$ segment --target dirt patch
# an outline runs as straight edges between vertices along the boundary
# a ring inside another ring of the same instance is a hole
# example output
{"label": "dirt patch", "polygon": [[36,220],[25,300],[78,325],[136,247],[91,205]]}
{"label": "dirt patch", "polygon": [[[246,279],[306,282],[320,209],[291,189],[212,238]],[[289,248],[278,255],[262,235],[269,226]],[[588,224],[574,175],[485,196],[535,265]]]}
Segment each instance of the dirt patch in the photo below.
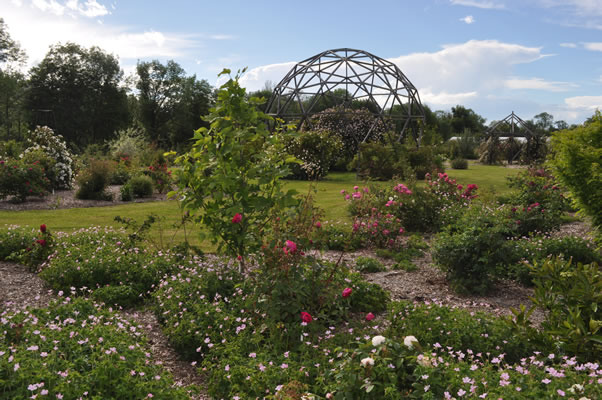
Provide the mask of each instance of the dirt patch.
{"label": "dirt patch", "polygon": [[11,312],[21,310],[27,307],[37,308],[47,306],[51,300],[56,299],[52,292],[38,276],[28,271],[26,266],[13,263],[5,262],[0,262],[0,310],[7,310]]}
{"label": "dirt patch", "polygon": [[135,199],[130,202],[124,202],[120,200],[120,190],[121,186],[113,185],[107,189],[112,195],[113,201],[91,200],[82,200],[74,198],[76,190],[64,190],[56,191],[44,197],[28,197],[26,202],[22,203],[13,203],[8,199],[0,201],[0,210],[16,211],[31,210],[45,210],[92,207],[97,207],[123,205],[133,203],[140,203],[156,201],[162,201],[167,200],[166,194],[161,194],[155,193],[152,197],[140,199]]}

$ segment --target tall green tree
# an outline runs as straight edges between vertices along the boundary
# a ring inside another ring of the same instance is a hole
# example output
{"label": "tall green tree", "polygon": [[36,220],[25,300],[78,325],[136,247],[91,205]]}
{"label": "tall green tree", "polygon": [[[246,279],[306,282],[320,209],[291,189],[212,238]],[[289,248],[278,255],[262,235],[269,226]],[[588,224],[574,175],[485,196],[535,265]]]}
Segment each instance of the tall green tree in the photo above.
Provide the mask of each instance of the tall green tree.
{"label": "tall green tree", "polygon": [[457,135],[462,134],[468,130],[476,134],[484,132],[484,126],[486,119],[479,115],[471,109],[460,105],[451,108],[452,119],[451,120],[451,126],[454,134]]}
{"label": "tall green tree", "polygon": [[26,86],[26,80],[24,75],[19,71],[20,67],[24,64],[27,58],[25,52],[21,49],[20,44],[11,38],[7,26],[2,18],[0,18],[0,136],[9,139],[22,139],[22,134],[26,129],[26,124],[24,123],[23,96]]}
{"label": "tall green tree", "polygon": [[139,62],[137,66],[138,81],[136,86],[139,91],[139,102],[141,122],[152,140],[165,145],[169,140],[168,126],[176,114],[177,107],[183,95],[185,78],[185,71],[179,64],[170,59],[165,65],[156,60],[148,62]]}
{"label": "tall green tree", "polygon": [[209,114],[209,111],[214,101],[213,89],[209,83],[205,80],[198,80],[194,74],[193,76],[183,79],[182,84],[181,97],[176,105],[174,115],[169,124],[170,130],[169,140],[172,146],[182,146],[187,147],[191,145],[194,131],[200,127],[209,127],[209,123],[201,119],[201,117]]}
{"label": "tall green tree", "polygon": [[53,46],[39,65],[31,69],[30,88],[27,97],[27,106],[35,114],[43,110],[49,110],[53,115],[52,128],[69,142],[81,147],[91,143],[101,142],[111,137],[116,130],[126,127],[129,121],[126,90],[121,84],[123,75],[116,57],[105,52],[97,47],[85,48],[72,42],[67,44]]}

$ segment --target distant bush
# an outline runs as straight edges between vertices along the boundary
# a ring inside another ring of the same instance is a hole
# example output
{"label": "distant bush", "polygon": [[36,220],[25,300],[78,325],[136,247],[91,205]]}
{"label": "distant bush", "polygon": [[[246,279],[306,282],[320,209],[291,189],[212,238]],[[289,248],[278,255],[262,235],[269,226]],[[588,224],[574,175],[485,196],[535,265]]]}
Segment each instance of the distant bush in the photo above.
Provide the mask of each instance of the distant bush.
{"label": "distant bush", "polygon": [[164,193],[170,190],[172,181],[171,173],[168,169],[168,162],[166,158],[163,153],[158,153],[152,163],[144,173],[151,178],[154,186],[159,193]]}
{"label": "distant bush", "polygon": [[75,195],[75,198],[89,200],[112,200],[112,194],[107,191],[107,188],[110,182],[110,178],[113,168],[113,164],[107,160],[91,160],[89,166],[82,171],[80,173],[76,179],[78,185],[78,189]]}
{"label": "distant bush", "polygon": [[13,140],[6,141],[0,141],[0,158],[17,158],[21,154],[23,149],[24,143]]}
{"label": "distant bush", "polygon": [[355,269],[360,272],[364,273],[368,273],[381,272],[386,270],[386,268],[381,262],[374,258],[361,256],[356,259]]}
{"label": "distant bush", "polygon": [[50,189],[51,185],[45,174],[44,168],[39,163],[35,162],[31,163],[20,159],[0,159],[0,199],[4,199],[12,195],[13,202],[24,202],[28,196],[45,196]]}
{"label": "distant bush", "polygon": [[149,144],[145,136],[143,129],[134,127],[123,130],[117,131],[117,137],[112,140],[108,143],[109,151],[114,160],[127,159],[132,160],[140,156],[143,151],[148,148]]}
{"label": "distant bush", "polygon": [[341,153],[343,146],[341,139],[337,136],[327,131],[304,131],[291,136],[286,140],[285,147],[286,151],[301,161],[301,164],[291,164],[292,177],[296,179],[304,179],[317,180],[323,178],[328,172]]}
{"label": "distant bush", "polygon": [[415,171],[416,179],[421,180],[425,178],[427,173],[440,172],[444,172],[443,160],[440,156],[435,154],[434,148],[431,146],[422,146],[418,148],[407,148],[407,155],[410,166]]}
{"label": "distant bush", "polygon": [[456,158],[451,161],[451,167],[454,169],[468,169],[468,162],[466,159],[462,158]]}
{"label": "distant bush", "polygon": [[153,183],[151,178],[146,176],[137,176],[130,179],[126,185],[130,187],[133,195],[136,198],[143,198],[152,197],[153,193]]}
{"label": "distant bush", "polygon": [[414,173],[406,157],[405,152],[402,146],[396,146],[379,143],[362,143],[359,147],[359,152],[353,160],[350,166],[352,170],[356,170],[359,177],[363,179],[384,180],[391,180],[394,176],[403,179],[413,178]]}
{"label": "distant bush", "polygon": [[73,168],[74,164],[72,155],[69,151],[61,135],[57,135],[48,127],[44,126],[42,127],[38,126],[34,131],[30,131],[27,138],[27,146],[22,155],[26,156],[28,152],[42,151],[55,162],[50,174],[51,178],[50,181],[53,189],[70,189],[72,186],[74,173]]}
{"label": "distant bush", "polygon": [[121,187],[120,192],[121,200],[125,202],[134,200],[134,195],[132,187],[130,183],[126,183]]}
{"label": "distant bush", "polygon": [[110,177],[110,184],[115,185],[122,185],[126,183],[132,176],[132,168],[127,160],[121,159],[114,167]]}

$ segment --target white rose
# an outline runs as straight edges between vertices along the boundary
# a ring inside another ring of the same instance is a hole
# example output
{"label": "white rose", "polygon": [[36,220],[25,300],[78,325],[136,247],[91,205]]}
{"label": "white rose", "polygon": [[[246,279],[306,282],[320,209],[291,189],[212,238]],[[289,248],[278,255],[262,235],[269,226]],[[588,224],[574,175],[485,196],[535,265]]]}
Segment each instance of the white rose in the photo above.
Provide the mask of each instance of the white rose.
{"label": "white rose", "polygon": [[374,365],[374,360],[372,358],[368,357],[361,360],[361,364],[364,368],[365,367],[369,365],[371,366]]}
{"label": "white rose", "polygon": [[410,349],[413,349],[414,345],[413,346],[414,342],[418,344],[418,340],[413,336],[408,336],[404,338],[404,345]]}
{"label": "white rose", "polygon": [[372,343],[375,347],[385,342],[385,338],[386,337],[379,335],[372,338]]}

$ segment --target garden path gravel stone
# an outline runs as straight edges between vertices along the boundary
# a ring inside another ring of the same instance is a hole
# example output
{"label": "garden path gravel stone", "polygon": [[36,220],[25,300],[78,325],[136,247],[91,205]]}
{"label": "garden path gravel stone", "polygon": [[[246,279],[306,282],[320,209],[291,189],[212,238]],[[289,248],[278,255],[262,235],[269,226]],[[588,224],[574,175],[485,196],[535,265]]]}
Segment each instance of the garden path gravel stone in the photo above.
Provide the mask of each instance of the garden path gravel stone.
{"label": "garden path gravel stone", "polygon": [[7,310],[11,312],[23,309],[27,307],[43,307],[49,304],[50,301],[56,298],[45,284],[36,274],[29,272],[26,266],[14,263],[0,261],[0,311]]}

